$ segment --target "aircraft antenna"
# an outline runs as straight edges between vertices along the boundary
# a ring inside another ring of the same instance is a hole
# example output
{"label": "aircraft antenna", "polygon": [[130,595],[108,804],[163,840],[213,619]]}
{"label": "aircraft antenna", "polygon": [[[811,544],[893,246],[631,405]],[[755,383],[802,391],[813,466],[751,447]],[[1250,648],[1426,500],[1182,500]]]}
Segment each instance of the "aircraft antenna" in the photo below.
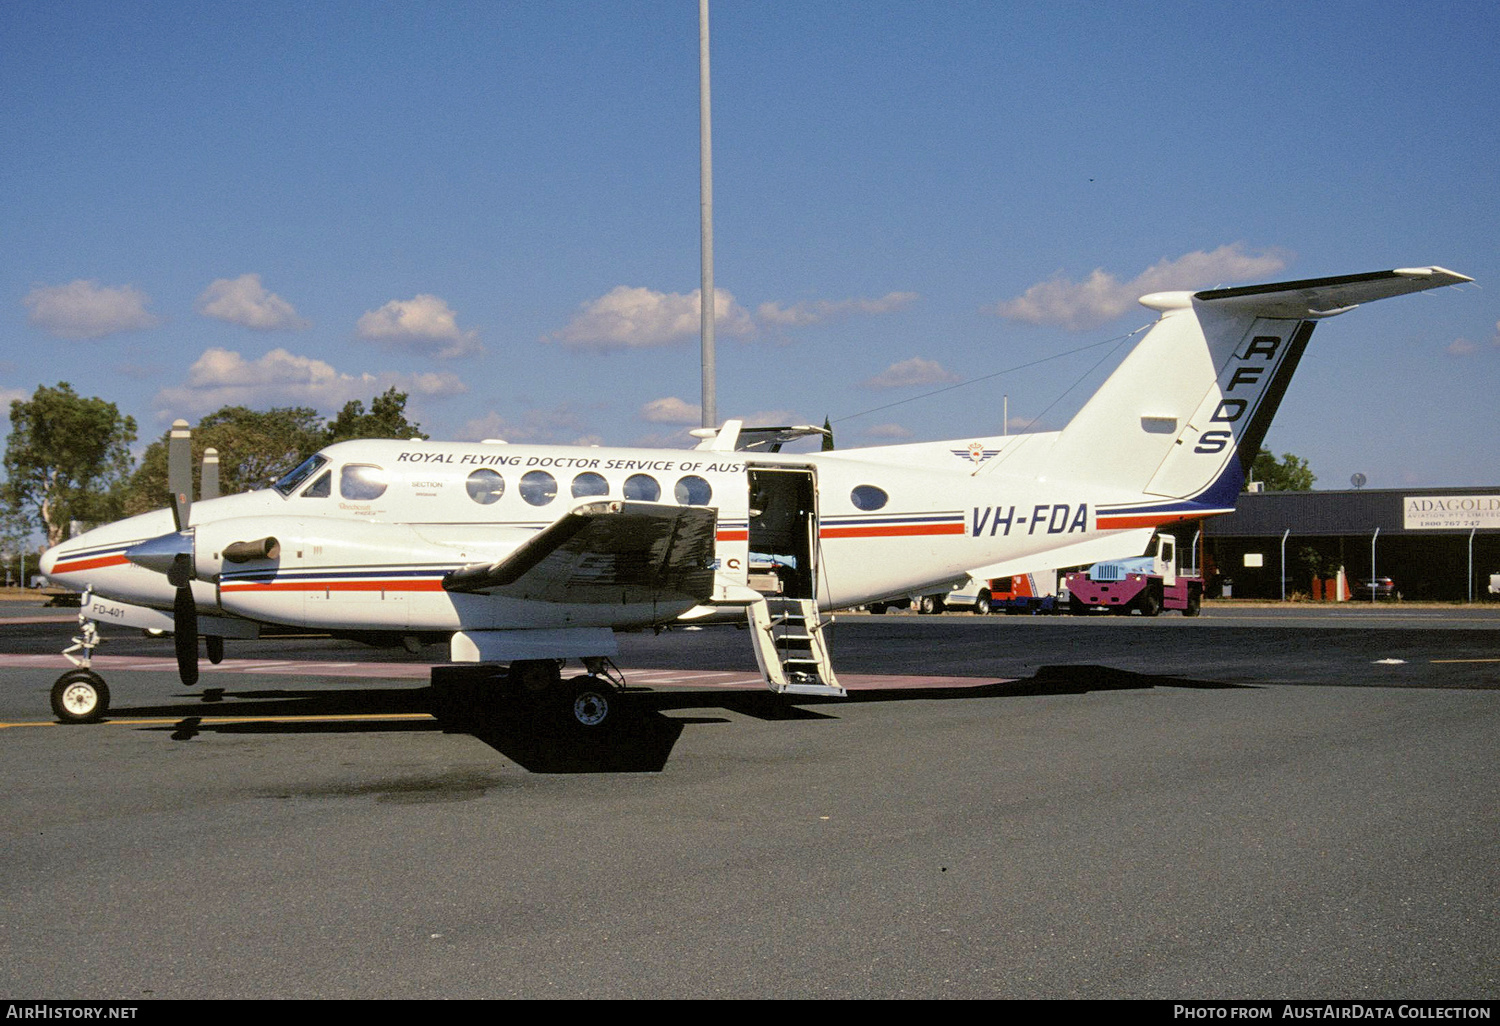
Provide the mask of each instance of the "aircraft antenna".
{"label": "aircraft antenna", "polygon": [[715,301],[713,267],[712,184],[708,4],[708,0],[699,0],[700,42],[700,195],[701,263],[700,316],[701,349],[702,427],[717,428],[715,377],[715,343],[714,339]]}
{"label": "aircraft antenna", "polygon": [[[1055,360],[1064,358],[1107,345],[1115,345],[1100,361],[1084,373],[1084,377],[1111,355],[1124,342],[1152,326],[1147,324],[1124,334],[1019,364],[988,374],[972,378],[902,399],[842,416],[832,423],[840,423],[862,417],[957,389],[966,387]],[[1047,409],[1062,399],[1079,382],[1075,381]],[[1005,414],[1008,420],[1008,395]]]}

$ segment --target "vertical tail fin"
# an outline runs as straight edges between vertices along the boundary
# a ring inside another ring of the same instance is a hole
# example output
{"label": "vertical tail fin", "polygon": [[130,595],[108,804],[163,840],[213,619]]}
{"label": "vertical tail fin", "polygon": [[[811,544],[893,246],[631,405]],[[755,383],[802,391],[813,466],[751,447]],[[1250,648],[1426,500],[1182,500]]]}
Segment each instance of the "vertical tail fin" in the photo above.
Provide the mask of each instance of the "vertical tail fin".
{"label": "vertical tail fin", "polygon": [[1131,527],[1231,510],[1317,321],[1380,299],[1472,280],[1436,266],[1209,291],[1158,293],[1141,298],[1142,305],[1162,312],[1162,317],[1058,437],[1047,461],[1071,468],[1091,482],[1144,495],[1142,503],[1099,511],[1100,526]]}

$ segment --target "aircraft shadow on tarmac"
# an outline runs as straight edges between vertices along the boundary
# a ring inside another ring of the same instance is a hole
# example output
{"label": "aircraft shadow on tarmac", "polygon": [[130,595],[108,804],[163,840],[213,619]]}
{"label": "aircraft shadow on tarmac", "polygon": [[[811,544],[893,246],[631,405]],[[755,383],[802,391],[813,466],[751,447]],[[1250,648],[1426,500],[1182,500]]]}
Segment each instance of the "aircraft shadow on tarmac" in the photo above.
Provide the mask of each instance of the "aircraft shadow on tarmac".
{"label": "aircraft shadow on tarmac", "polygon": [[961,687],[853,691],[844,699],[776,695],[768,691],[670,691],[628,690],[618,723],[601,734],[580,734],[539,710],[497,710],[495,715],[437,719],[371,719],[380,716],[418,716],[434,709],[432,688],[317,690],[271,689],[231,692],[221,688],[205,689],[194,702],[117,710],[125,718],[177,718],[177,723],[144,728],[168,733],[173,740],[186,741],[203,734],[295,734],[436,731],[471,735],[532,773],[656,772],[662,770],[685,726],[732,722],[725,717],[672,715],[687,710],[718,709],[766,721],[838,720],[837,709],[853,704],[900,701],[941,701],[1027,697],[1166,687],[1201,689],[1241,688],[1246,685],[1138,673],[1097,665],[1045,665],[1031,678]]}

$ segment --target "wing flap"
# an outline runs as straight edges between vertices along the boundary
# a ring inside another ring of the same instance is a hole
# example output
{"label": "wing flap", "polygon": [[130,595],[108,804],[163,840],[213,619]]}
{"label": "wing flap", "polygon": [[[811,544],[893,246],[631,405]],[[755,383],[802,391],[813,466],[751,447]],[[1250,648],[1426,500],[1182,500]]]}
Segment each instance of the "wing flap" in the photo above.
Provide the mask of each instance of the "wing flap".
{"label": "wing flap", "polygon": [[452,592],[496,594],[514,598],[565,603],[615,603],[660,602],[687,599],[700,603],[712,594],[716,511],[708,507],[684,507],[653,503],[607,500],[584,504],[569,512],[498,561],[459,568],[444,577],[443,587]]}

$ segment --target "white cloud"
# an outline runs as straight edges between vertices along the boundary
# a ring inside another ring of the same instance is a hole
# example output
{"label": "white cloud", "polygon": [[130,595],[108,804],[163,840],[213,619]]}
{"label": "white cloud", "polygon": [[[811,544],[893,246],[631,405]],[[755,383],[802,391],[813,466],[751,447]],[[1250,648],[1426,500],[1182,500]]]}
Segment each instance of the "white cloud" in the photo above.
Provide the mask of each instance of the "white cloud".
{"label": "white cloud", "polygon": [[962,380],[959,376],[945,369],[938,362],[917,357],[890,365],[886,370],[862,383],[866,388],[890,388],[953,383]]}
{"label": "white cloud", "polygon": [[473,354],[482,350],[476,330],[458,328],[455,314],[441,298],[427,294],[420,294],[409,300],[393,300],[376,310],[366,312],[357,322],[356,331],[360,338],[412,349],[444,360]]}
{"label": "white cloud", "polygon": [[531,409],[523,411],[518,419],[506,418],[493,411],[467,421],[457,434],[459,440],[501,439],[507,442],[549,444],[563,444],[585,446],[603,444],[600,436],[589,431],[583,416],[570,406],[564,405],[550,409]]}
{"label": "white cloud", "polygon": [[248,273],[234,279],[222,278],[212,282],[197,300],[197,311],[203,315],[258,330],[295,330],[307,327],[309,323],[298,316],[294,308],[279,296],[266,290],[262,284],[259,274]]}
{"label": "white cloud", "polygon": [[901,310],[915,302],[920,297],[915,292],[892,292],[878,299],[853,298],[841,300],[803,301],[786,308],[775,302],[762,303],[757,309],[757,315],[762,322],[783,327],[800,327],[820,323],[853,315],[879,315]]}
{"label": "white cloud", "polygon": [[742,420],[746,427],[767,426],[784,426],[804,424],[809,422],[804,418],[799,417],[795,411],[788,409],[774,409],[757,411],[746,414],[733,414],[732,418]]}
{"label": "white cloud", "polygon": [[1075,282],[1059,275],[1028,288],[1022,296],[985,308],[1003,318],[1034,324],[1054,324],[1078,331],[1093,329],[1132,309],[1140,296],[1159,291],[1191,289],[1264,277],[1281,271],[1288,263],[1288,255],[1279,251],[1248,253],[1240,242],[1208,252],[1196,251],[1172,260],[1163,260],[1125,283],[1101,269],[1095,269],[1084,282]]}
{"label": "white cloud", "polygon": [[675,397],[665,397],[647,402],[640,408],[639,415],[640,419],[651,423],[682,424],[698,425],[702,418],[701,405],[689,403]]}
{"label": "white cloud", "polygon": [[73,339],[93,339],[120,332],[150,328],[159,324],[161,320],[144,309],[150,298],[132,286],[109,287],[100,285],[97,281],[78,279],[66,285],[35,287],[22,302],[30,309],[29,320],[31,324],[57,337]]}
{"label": "white cloud", "polygon": [[[669,345],[698,335],[700,328],[700,289],[687,294],[665,293],[645,288],[620,285],[600,297],[581,304],[579,313],[563,328],[546,336],[545,340],[559,343],[566,347],[599,351],[647,348]],[[746,337],[754,333],[754,324],[748,312],[739,306],[726,290],[715,288],[715,334],[733,337]]]}
{"label": "white cloud", "polygon": [[875,439],[893,441],[908,439],[913,436],[913,432],[902,425],[895,423],[885,423],[872,426],[863,432],[864,436]]}
{"label": "white cloud", "polygon": [[1452,357],[1459,358],[1470,356],[1478,352],[1480,347],[1476,343],[1464,338],[1458,338],[1445,347],[1445,354]]}
{"label": "white cloud", "polygon": [[182,386],[160,390],[153,403],[160,413],[175,415],[210,412],[228,404],[261,407],[276,405],[309,405],[324,411],[335,409],[352,399],[367,399],[394,387],[415,397],[439,397],[467,392],[467,386],[454,374],[344,374],[322,360],[297,355],[278,348],[251,362],[244,359],[239,352],[210,347],[190,366],[186,382]]}

